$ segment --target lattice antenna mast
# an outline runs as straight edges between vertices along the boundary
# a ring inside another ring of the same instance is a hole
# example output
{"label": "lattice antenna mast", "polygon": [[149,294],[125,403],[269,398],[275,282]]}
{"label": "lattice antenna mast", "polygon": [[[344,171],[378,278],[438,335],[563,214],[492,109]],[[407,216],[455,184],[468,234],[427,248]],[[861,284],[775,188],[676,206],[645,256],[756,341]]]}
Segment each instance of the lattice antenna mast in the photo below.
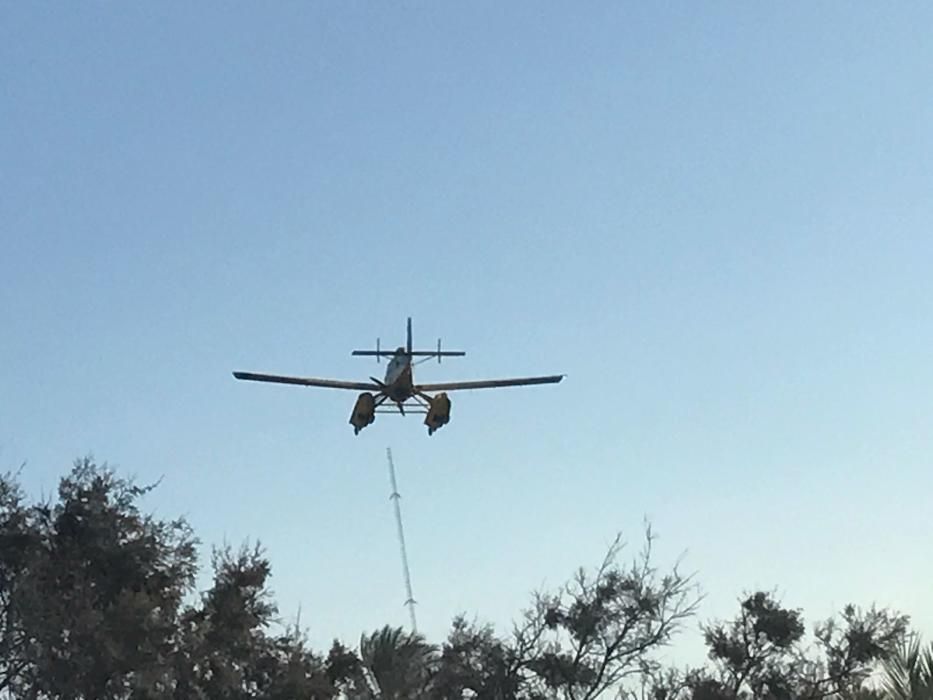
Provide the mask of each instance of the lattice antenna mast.
{"label": "lattice antenna mast", "polygon": [[411,620],[411,628],[413,633],[417,633],[417,628],[415,612],[415,601],[413,595],[408,561],[400,508],[400,495],[398,491],[394,465],[392,457],[391,448],[387,448],[387,454],[392,492],[390,498],[393,502],[402,562],[404,580],[407,598],[405,604],[409,609]]}

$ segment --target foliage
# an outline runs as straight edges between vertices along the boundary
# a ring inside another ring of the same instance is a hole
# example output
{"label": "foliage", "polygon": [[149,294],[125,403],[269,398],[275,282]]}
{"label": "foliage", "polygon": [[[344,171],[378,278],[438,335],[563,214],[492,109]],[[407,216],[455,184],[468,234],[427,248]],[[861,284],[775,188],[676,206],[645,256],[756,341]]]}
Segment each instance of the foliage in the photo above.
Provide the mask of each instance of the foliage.
{"label": "foliage", "polygon": [[914,634],[904,639],[897,647],[895,653],[884,660],[884,687],[891,700],[933,700],[933,643],[923,647],[919,635]]}
{"label": "foliage", "polygon": [[619,565],[618,556],[622,548],[621,539],[617,537],[602,563],[592,576],[581,568],[572,581],[555,595],[538,595],[534,608],[525,615],[525,625],[516,632],[516,645],[528,659],[523,664],[537,676],[532,685],[542,694],[550,690],[570,700],[589,700],[620,686],[627,678],[652,672],[660,668],[653,654],[669,643],[684,621],[695,614],[700,596],[690,577],[681,574],[676,566],[669,573],[659,574],[651,559],[654,537],[649,528],[646,533],[645,546],[626,569]]}
{"label": "foliage", "polygon": [[195,574],[195,540],[184,521],[165,522],[140,514],[135,502],[149,490],[122,479],[84,459],[76,463],[72,472],[60,482],[57,503],[39,503],[24,512],[22,540],[28,543],[28,560],[10,594],[25,641],[18,650],[19,671],[9,686],[21,697],[123,698],[137,689],[155,684],[172,653],[176,629],[176,615]]}
{"label": "foliage", "polygon": [[765,698],[769,700],[817,700],[823,698],[866,698],[873,697],[865,683],[878,663],[889,658],[906,632],[907,618],[874,608],[864,612],[850,605],[843,609],[840,620],[831,619],[817,625],[814,630],[815,646],[805,644],[805,629],[801,611],[785,607],[769,593],[759,591],[746,596],[740,603],[739,613],[734,620],[707,625],[703,627],[711,667],[696,669],[682,676],[668,676],[663,683],[654,683],[654,696],[660,700],[689,697],[693,700],[739,700]]}
{"label": "foliage", "polygon": [[480,626],[467,622],[463,616],[458,616],[454,621],[437,663],[437,669],[432,681],[432,695],[439,700],[459,700],[466,693],[480,700],[492,700],[518,697],[526,683],[520,672],[524,659],[519,649],[496,636],[491,626]]}
{"label": "foliage", "polygon": [[29,512],[23,501],[23,495],[14,474],[0,475],[0,692],[8,691],[26,670],[25,649],[28,641],[19,612],[29,563],[37,545],[29,520]]}
{"label": "foliage", "polygon": [[[335,640],[326,657],[311,651],[299,626],[282,629],[270,587],[271,565],[260,545],[212,552],[213,581],[207,590],[194,595],[198,543],[185,520],[161,520],[140,511],[141,501],[154,486],[139,486],[84,458],[61,480],[56,498],[29,504],[14,473],[0,476],[0,696],[28,700],[446,700],[593,700],[600,697],[633,700],[720,700],[845,698],[855,700],[933,700],[933,648],[907,635],[907,618],[885,610],[848,606],[836,617],[816,625],[808,642],[802,611],[784,606],[770,593],[758,591],[742,597],[736,618],[702,626],[710,661],[702,668],[680,671],[662,665],[658,654],[696,613],[701,598],[692,579],[674,567],[662,573],[652,561],[652,531],[646,531],[645,545],[628,564],[619,563],[624,544],[617,537],[598,568],[580,571],[560,590],[537,593],[508,636],[499,636],[492,627],[457,616],[445,640],[437,645],[399,628],[383,627],[361,637],[355,649]],[[873,687],[869,675],[883,666],[883,688]]]}
{"label": "foliage", "polygon": [[401,629],[387,626],[369,635],[362,635],[359,647],[362,664],[371,676],[371,682],[377,689],[379,696],[388,700],[400,700],[404,698],[423,696],[427,690],[435,654],[434,647],[426,643],[422,637],[415,633],[406,633]]}

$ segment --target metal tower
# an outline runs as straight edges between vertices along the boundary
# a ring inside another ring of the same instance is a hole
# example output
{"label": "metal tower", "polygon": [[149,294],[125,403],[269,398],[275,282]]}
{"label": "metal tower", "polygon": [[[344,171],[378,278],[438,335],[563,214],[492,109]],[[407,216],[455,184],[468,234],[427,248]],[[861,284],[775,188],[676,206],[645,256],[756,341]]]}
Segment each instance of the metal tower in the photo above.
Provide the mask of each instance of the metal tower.
{"label": "metal tower", "polygon": [[411,629],[413,633],[417,633],[417,627],[414,607],[416,602],[413,597],[412,588],[400,508],[400,496],[398,492],[394,465],[392,457],[391,448],[387,448],[387,454],[392,492],[390,498],[394,503],[394,509],[401,555],[407,598],[404,605],[408,606],[411,619]]}

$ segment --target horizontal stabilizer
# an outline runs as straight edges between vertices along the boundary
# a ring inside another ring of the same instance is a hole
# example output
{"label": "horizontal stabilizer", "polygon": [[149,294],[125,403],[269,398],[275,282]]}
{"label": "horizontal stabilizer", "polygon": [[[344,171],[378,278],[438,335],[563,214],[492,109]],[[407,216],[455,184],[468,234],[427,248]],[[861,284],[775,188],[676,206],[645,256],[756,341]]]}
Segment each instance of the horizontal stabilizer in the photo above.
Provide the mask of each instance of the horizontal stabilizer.
{"label": "horizontal stabilizer", "polygon": [[[430,351],[411,351],[410,356],[429,357],[442,356],[444,357],[465,356],[465,351],[439,351],[432,350]],[[375,350],[353,350],[350,355],[356,356],[379,357],[395,357],[395,351]]]}

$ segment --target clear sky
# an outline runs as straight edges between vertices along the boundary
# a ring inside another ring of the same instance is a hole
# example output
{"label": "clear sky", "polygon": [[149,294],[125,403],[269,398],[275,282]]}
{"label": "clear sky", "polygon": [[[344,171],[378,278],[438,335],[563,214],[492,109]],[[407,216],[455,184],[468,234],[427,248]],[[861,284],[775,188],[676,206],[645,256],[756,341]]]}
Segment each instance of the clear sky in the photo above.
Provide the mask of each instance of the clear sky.
{"label": "clear sky", "polygon": [[[316,646],[406,618],[384,451],[396,454],[420,626],[436,639],[459,610],[506,627],[536,587],[558,584],[579,564],[596,564],[617,529],[636,543],[646,516],[658,531],[661,564],[682,553],[708,594],[701,617],[726,616],[743,589],[776,587],[786,602],[820,618],[849,601],[897,606],[933,634],[933,508],[933,47],[930,3],[586,3],[411,2],[2,3],[0,20],[0,468],[28,462],[23,478],[32,493],[48,492],[76,457],[90,453],[143,480],[165,479],[145,503],[163,516],[187,515],[206,545],[258,538],[268,547],[283,615],[301,611]],[[562,385],[453,395],[453,421],[430,439],[418,417],[383,416],[356,438],[347,422],[354,393],[236,382],[232,369],[361,380],[385,367],[348,354],[352,348],[399,344],[407,315],[413,316],[416,343],[467,350],[467,358],[419,367],[418,378],[434,381],[566,372]]]}

